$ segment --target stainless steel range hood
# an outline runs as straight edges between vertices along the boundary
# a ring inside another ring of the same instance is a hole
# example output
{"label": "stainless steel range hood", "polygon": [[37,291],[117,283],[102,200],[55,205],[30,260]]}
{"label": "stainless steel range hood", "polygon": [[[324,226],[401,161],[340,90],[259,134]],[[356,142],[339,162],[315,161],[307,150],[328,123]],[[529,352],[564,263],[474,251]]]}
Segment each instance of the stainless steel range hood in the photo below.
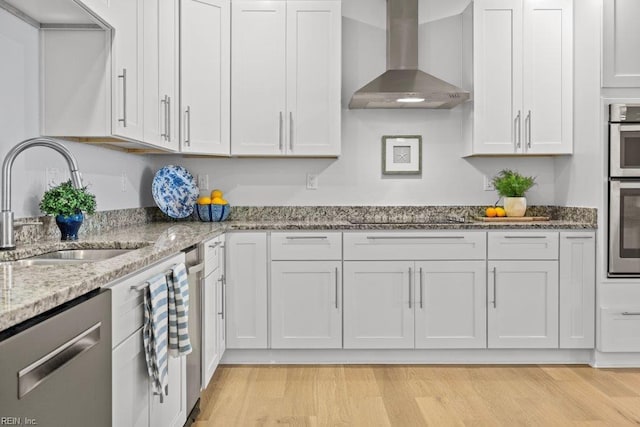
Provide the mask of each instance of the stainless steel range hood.
{"label": "stainless steel range hood", "polygon": [[395,109],[414,108],[449,109],[469,99],[470,93],[418,69],[418,0],[387,0],[387,71],[354,93],[349,104],[349,109]]}

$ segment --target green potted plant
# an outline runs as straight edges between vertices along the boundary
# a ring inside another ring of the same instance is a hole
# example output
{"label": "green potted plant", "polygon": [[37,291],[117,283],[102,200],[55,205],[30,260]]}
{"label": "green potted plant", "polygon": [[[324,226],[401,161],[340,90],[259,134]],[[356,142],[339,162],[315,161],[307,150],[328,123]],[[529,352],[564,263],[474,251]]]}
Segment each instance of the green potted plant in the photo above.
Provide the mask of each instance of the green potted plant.
{"label": "green potted plant", "polygon": [[509,169],[504,169],[497,174],[492,180],[494,187],[502,198],[505,212],[508,217],[521,217],[525,215],[527,204],[525,194],[531,187],[535,185],[535,177],[530,177],[524,176],[517,172]]}
{"label": "green potted plant", "polygon": [[61,240],[78,240],[78,231],[83,221],[84,217],[83,213],[91,214],[95,213],[96,203],[95,195],[87,191],[87,187],[79,188],[75,188],[70,180],[51,188],[45,192],[40,203],[40,208],[43,213],[50,215],[55,215],[56,222],[61,232]]}

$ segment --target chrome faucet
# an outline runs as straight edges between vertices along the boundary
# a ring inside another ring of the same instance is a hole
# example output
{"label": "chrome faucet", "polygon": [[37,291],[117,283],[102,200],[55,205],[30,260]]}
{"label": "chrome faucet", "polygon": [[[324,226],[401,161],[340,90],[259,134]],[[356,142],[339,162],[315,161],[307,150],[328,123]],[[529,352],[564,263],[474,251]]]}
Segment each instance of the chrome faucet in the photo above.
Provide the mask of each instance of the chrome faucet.
{"label": "chrome faucet", "polygon": [[7,250],[15,248],[14,229],[14,214],[11,208],[11,173],[13,165],[15,159],[20,153],[29,148],[38,146],[51,148],[61,154],[67,162],[70,172],[72,182],[75,188],[82,188],[82,179],[78,168],[76,159],[70,151],[57,139],[45,137],[38,137],[26,140],[18,144],[9,151],[4,160],[2,167],[2,180],[1,201],[0,224],[1,229],[0,240],[0,250]]}

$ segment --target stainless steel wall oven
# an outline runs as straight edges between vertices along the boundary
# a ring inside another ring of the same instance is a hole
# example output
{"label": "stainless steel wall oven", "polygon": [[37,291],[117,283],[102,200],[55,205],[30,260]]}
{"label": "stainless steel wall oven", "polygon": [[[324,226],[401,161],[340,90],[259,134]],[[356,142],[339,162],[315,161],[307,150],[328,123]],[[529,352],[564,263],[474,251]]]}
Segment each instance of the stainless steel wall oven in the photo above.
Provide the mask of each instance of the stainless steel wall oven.
{"label": "stainless steel wall oven", "polygon": [[609,238],[608,275],[613,277],[620,276],[640,277],[640,104],[611,104],[609,122],[609,227],[608,232]]}

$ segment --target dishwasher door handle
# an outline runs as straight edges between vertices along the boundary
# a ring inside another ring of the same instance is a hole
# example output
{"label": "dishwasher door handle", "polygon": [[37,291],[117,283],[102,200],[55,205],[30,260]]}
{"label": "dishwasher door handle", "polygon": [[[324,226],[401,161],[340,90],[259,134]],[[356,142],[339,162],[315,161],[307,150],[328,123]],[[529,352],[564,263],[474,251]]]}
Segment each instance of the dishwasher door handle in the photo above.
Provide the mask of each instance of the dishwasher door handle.
{"label": "dishwasher door handle", "polygon": [[187,272],[189,275],[194,274],[200,272],[204,270],[204,263],[201,263],[197,264],[190,266],[187,267]]}
{"label": "dishwasher door handle", "polygon": [[99,322],[88,329],[65,343],[25,368],[18,372],[18,398],[21,399],[45,380],[58,369],[70,362],[79,355],[87,351],[99,343],[100,339],[100,330],[103,322]]}

